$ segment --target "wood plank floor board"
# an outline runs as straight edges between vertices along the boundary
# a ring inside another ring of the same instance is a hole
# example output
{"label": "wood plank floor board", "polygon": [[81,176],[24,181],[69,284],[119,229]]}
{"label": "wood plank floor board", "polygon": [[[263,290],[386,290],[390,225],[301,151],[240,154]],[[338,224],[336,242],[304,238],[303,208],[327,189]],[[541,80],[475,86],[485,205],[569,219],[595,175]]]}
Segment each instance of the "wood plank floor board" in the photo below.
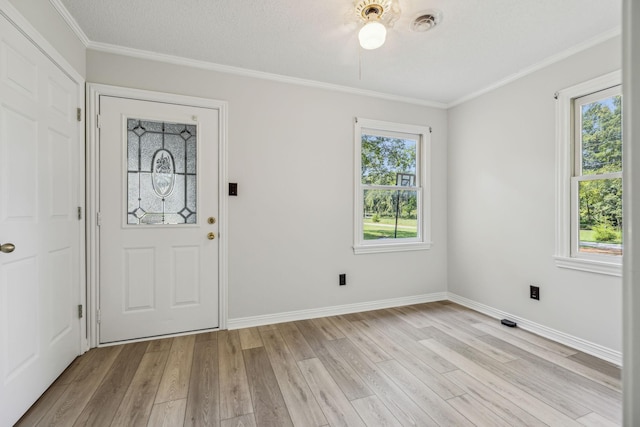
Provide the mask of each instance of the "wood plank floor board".
{"label": "wood plank floor board", "polygon": [[499,416],[470,395],[465,394],[448,400],[448,403],[459,412],[465,414],[465,415],[473,425],[480,426],[503,427],[513,427],[513,425]]}
{"label": "wood plank floor board", "polygon": [[257,427],[255,420],[254,414],[248,414],[237,417],[231,419],[223,420],[220,427]]}
{"label": "wood plank floor board", "polygon": [[414,375],[444,399],[446,399],[463,394],[462,390],[437,371],[408,352],[391,338],[384,334],[377,328],[373,328],[365,322],[359,321],[353,322],[359,324],[361,328],[368,336],[385,350],[391,357],[399,362]]}
{"label": "wood plank floor board", "polygon": [[37,425],[37,424],[51,408],[64,392],[69,384],[65,384],[54,382],[45,392],[23,416],[18,421],[14,427],[29,427]]}
{"label": "wood plank floor board", "polygon": [[570,417],[544,402],[534,397],[530,394],[509,382],[478,365],[473,361],[465,357],[434,339],[421,341],[420,343],[455,363],[458,367],[506,398],[524,409],[530,413],[535,413],[539,419],[551,426],[577,426],[578,424]]}
{"label": "wood plank floor board", "polygon": [[[461,317],[461,319],[465,319],[472,324],[474,323],[489,322],[493,323],[494,322],[499,323],[499,320],[492,317],[456,303],[445,304],[444,305],[442,301],[437,303],[443,308],[452,312],[456,313],[456,315]],[[421,309],[425,308],[428,309],[429,303],[415,305],[415,307]]]}
{"label": "wood plank floor board", "polygon": [[357,399],[351,402],[354,407],[367,426],[384,427],[403,427],[400,423],[386,407],[377,396],[370,396]]}
{"label": "wood plank floor board", "polygon": [[149,418],[148,425],[150,427],[174,427],[184,424],[186,405],[186,399],[181,399],[177,400],[167,401],[154,404]]}
{"label": "wood plank floor board", "polygon": [[315,358],[313,359],[308,359],[298,362],[300,369],[329,423],[332,427],[336,427],[340,426],[345,427],[365,427],[365,425],[356,411],[319,359]]}
{"label": "wood plank floor board", "polygon": [[282,394],[277,381],[266,351],[265,347],[257,347],[243,351],[249,382],[250,393],[253,404],[253,409],[256,425],[268,427],[288,427],[293,425]]}
{"label": "wood plank floor board", "polygon": [[405,306],[389,309],[391,311],[399,318],[406,322],[415,328],[419,328],[428,327],[433,325],[432,321],[427,318],[420,310],[414,307],[410,306]]}
{"label": "wood plank floor board", "polygon": [[146,426],[148,422],[153,406],[155,398],[166,364],[169,355],[169,351],[155,351],[145,353],[138,367],[115,415],[111,425],[115,427],[120,426]]}
{"label": "wood plank floor board", "polygon": [[526,411],[516,404],[503,396],[490,387],[461,370],[456,370],[444,375],[457,384],[470,396],[474,398],[483,405],[513,426],[520,426],[543,427],[547,425],[541,421],[532,414]]}
{"label": "wood plank floor board", "polygon": [[584,406],[589,411],[593,411],[615,423],[622,424],[622,407],[621,403],[622,393],[615,392],[599,384],[589,380],[563,368],[553,368],[541,367],[539,363],[533,363],[529,360],[521,359],[509,364],[509,368],[516,372],[526,372],[527,377],[534,377],[542,382],[543,386],[541,393],[551,389]]}
{"label": "wood plank floor board", "polygon": [[372,325],[385,335],[390,338],[407,352],[411,353],[413,357],[417,358],[441,374],[456,369],[456,366],[449,361],[435,353],[423,347],[415,340],[391,323],[379,322],[372,322]]}
{"label": "wood plank floor board", "polygon": [[109,426],[127,390],[145,352],[147,348],[147,343],[142,342],[125,346],[115,360],[112,367],[107,374],[77,420],[75,421],[74,426],[91,426],[89,427]]}
{"label": "wood plank floor board", "polygon": [[531,344],[538,346],[562,356],[567,357],[577,354],[578,351],[562,344],[558,343],[518,327],[513,328],[502,325],[498,319],[491,319],[490,320],[480,321],[472,324],[473,328],[477,328],[481,325],[483,325],[479,328],[486,332],[488,330],[482,328],[490,327],[494,329],[513,336]]}
{"label": "wood plank floor board", "polygon": [[208,341],[212,340],[217,341],[218,337],[217,338],[218,332],[219,331],[210,331],[212,332],[208,332],[200,333],[195,335],[196,339],[196,343],[198,343],[204,341]]}
{"label": "wood plank floor board", "polygon": [[621,381],[590,367],[558,354],[555,352],[534,344],[532,344],[505,331],[483,324],[476,324],[477,329],[485,332],[524,350],[556,364],[592,380],[600,383],[614,390],[621,390]]}
{"label": "wood plank floor board", "polygon": [[253,412],[253,407],[251,399],[243,355],[238,331],[220,331],[218,335],[220,398],[220,415],[222,419],[232,418]]}
{"label": "wood plank floor board", "polygon": [[323,335],[309,320],[297,322],[297,326],[316,355],[320,359],[332,376],[348,399],[353,400],[374,394],[348,363],[323,339]]}
{"label": "wood plank floor board", "polygon": [[185,399],[187,397],[189,386],[189,381],[193,359],[193,353],[195,342],[195,335],[187,335],[173,338],[173,342],[171,347],[166,365],[155,400],[156,403]]}
{"label": "wood plank floor board", "polygon": [[477,336],[471,335],[457,328],[447,324],[442,324],[435,322],[434,328],[439,330],[464,343],[493,358],[499,362],[506,363],[517,359],[517,357],[511,353],[504,351],[499,348],[492,346],[481,340]]}
{"label": "wood plank floor board", "polygon": [[[582,398],[582,393],[585,392],[595,395],[596,399],[602,399],[614,402],[620,402],[621,394],[621,390],[615,390],[608,386],[603,384],[595,379],[589,378],[565,367],[557,364],[552,361],[530,353],[519,348],[492,335],[487,335],[479,339],[484,341],[489,345],[509,352],[515,354],[519,357],[520,362],[516,363],[510,363],[509,365],[525,364],[530,371],[535,375],[544,376],[561,383],[557,386],[573,390]],[[594,369],[599,372],[604,373],[596,368],[588,366],[589,369]],[[568,359],[573,360],[573,356],[569,356]],[[619,372],[621,368],[617,368]]]}
{"label": "wood plank floor board", "polygon": [[76,377],[78,371],[84,363],[88,363],[93,354],[93,352],[89,351],[82,356],[76,357],[72,362],[61,374],[56,380],[56,384],[61,385],[67,385],[73,381]]}
{"label": "wood plank floor board", "polygon": [[173,338],[162,338],[158,339],[155,339],[148,342],[147,352],[168,352],[171,348],[173,342]]}
{"label": "wood plank floor board", "polygon": [[391,357],[383,350],[360,329],[359,325],[355,322],[350,322],[345,316],[334,316],[329,318],[330,321],[340,329],[344,336],[349,338],[372,362],[378,362],[391,359]]}
{"label": "wood plank floor board", "polygon": [[312,319],[312,323],[321,331],[324,336],[326,340],[334,340],[338,339],[345,338],[344,334],[327,318],[315,318],[317,319]]}
{"label": "wood plank floor board", "polygon": [[622,378],[621,377],[622,371],[620,367],[613,364],[607,361],[603,360],[591,355],[581,352],[577,352],[569,356],[568,358],[600,372],[618,380]]}
{"label": "wood plank floor board", "polygon": [[82,412],[103,379],[107,374],[112,365],[123,348],[123,346],[114,346],[110,347],[99,348],[91,350],[92,356],[87,363],[82,363],[78,365],[77,375],[61,395],[38,423],[39,426],[68,426],[73,424],[77,418]]}
{"label": "wood plank floor board", "polygon": [[332,341],[332,344],[355,370],[401,424],[404,426],[437,426],[438,424],[391,380],[381,369],[371,362],[351,343],[346,339]]}
{"label": "wood plank floor board", "polygon": [[218,347],[217,340],[196,341],[194,348],[193,364],[192,366],[186,410],[185,421],[184,425],[189,426],[216,427],[220,425],[220,411],[219,374]]}
{"label": "wood plank floor board", "polygon": [[258,328],[256,327],[251,327],[238,330],[239,333],[241,345],[242,350],[259,347],[263,345]]}
{"label": "wood plank floor board", "polygon": [[315,353],[297,327],[295,322],[287,322],[278,325],[278,328],[288,347],[296,360],[298,361],[316,357]]}
{"label": "wood plank floor board", "polygon": [[[548,384],[539,376],[531,375],[526,371],[522,371],[514,368],[513,362],[501,363],[461,341],[445,333],[446,338],[439,338],[450,349],[500,378],[518,387],[529,394],[573,419],[580,417],[591,411],[579,400],[574,399],[570,396],[559,386],[558,382]],[[508,351],[510,347],[503,347]]]}
{"label": "wood plank floor board", "polygon": [[472,424],[491,427],[516,426],[619,426],[622,420],[621,368],[517,328],[503,328],[496,320],[456,304],[442,301],[403,307],[247,328],[231,331],[218,331],[94,349],[76,359],[16,425],[20,426],[186,426],[245,427],[317,426],[462,426]]}
{"label": "wood plank floor board", "polygon": [[428,318],[435,324],[449,325],[458,329],[461,331],[474,336],[481,336],[485,334],[472,326],[477,322],[472,320],[468,320],[451,310],[448,305],[443,305],[437,302],[435,303],[427,304],[423,309]]}
{"label": "wood plank floor board", "polygon": [[327,420],[315,399],[296,362],[279,331],[275,329],[261,332],[262,340],[281,391],[294,425],[307,426],[322,426],[327,424]]}
{"label": "wood plank floor board", "polygon": [[577,420],[580,424],[589,427],[614,427],[622,425],[621,423],[615,423],[602,417],[596,413],[592,413],[589,414],[582,417]]}
{"label": "wood plank floor board", "polygon": [[404,321],[393,312],[390,310],[381,310],[379,311],[374,311],[363,313],[361,317],[363,317],[362,321],[371,325],[385,329],[389,328],[404,334],[414,340],[428,339],[432,337],[424,333],[424,328],[417,328]]}
{"label": "wood plank floor board", "polygon": [[449,426],[473,426],[472,423],[422,382],[419,380],[395,360],[389,360],[377,364],[388,377],[406,394],[435,421],[440,425]]}

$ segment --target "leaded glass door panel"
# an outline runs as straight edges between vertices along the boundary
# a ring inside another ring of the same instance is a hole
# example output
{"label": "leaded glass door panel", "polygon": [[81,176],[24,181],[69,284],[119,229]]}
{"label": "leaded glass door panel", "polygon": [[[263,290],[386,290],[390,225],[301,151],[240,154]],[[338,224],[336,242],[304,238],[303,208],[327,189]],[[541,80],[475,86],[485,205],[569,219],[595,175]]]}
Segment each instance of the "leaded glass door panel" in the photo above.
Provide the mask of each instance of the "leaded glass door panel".
{"label": "leaded glass door panel", "polygon": [[218,222],[208,223],[207,217],[218,218],[218,110],[138,100],[100,96],[100,311],[99,340],[104,343],[214,328],[218,326]]}
{"label": "leaded glass door panel", "polygon": [[197,222],[197,127],[191,123],[177,123],[127,118],[127,223],[131,225],[186,224],[193,224]]}

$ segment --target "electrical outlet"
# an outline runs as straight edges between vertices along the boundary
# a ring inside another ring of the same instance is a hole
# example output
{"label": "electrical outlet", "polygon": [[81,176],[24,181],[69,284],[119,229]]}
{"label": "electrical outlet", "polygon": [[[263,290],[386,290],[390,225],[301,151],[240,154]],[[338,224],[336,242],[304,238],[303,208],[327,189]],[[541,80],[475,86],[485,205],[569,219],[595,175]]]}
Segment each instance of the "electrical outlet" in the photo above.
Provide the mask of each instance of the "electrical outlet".
{"label": "electrical outlet", "polygon": [[345,286],[346,284],[346,274],[339,274],[339,286]]}
{"label": "electrical outlet", "polygon": [[535,300],[539,300],[540,298],[540,290],[539,286],[531,285],[530,286],[530,298]]}

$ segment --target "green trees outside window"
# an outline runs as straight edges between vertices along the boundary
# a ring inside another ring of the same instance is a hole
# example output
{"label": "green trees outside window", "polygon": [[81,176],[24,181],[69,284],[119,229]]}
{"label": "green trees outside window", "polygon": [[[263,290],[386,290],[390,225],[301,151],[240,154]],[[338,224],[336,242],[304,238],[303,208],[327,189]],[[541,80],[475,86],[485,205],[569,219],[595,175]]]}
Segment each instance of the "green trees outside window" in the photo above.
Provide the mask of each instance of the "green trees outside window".
{"label": "green trees outside window", "polygon": [[577,167],[579,222],[579,251],[615,255],[622,255],[622,140],[622,100],[620,94],[592,101],[593,95],[587,97],[584,103],[576,102],[576,111],[579,107],[580,120],[579,133],[580,143],[579,147],[580,163]]}
{"label": "green trees outside window", "polygon": [[418,236],[418,192],[415,188],[416,182],[417,140],[397,138],[375,135],[363,134],[361,144],[361,173],[363,188],[363,240],[370,240],[387,238],[414,238]]}

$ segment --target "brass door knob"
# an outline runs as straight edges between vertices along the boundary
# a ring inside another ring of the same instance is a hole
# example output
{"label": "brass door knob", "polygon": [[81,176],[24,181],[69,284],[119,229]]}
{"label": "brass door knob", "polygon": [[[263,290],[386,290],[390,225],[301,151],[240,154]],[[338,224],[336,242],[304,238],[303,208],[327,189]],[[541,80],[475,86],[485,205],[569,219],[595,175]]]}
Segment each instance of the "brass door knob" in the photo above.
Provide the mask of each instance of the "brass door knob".
{"label": "brass door knob", "polygon": [[11,243],[0,244],[0,252],[5,253],[10,253],[14,251],[15,249],[15,245]]}
{"label": "brass door knob", "polygon": [[216,220],[214,217],[209,217],[208,219],[208,223],[211,224],[215,224]]}
{"label": "brass door knob", "polygon": [[211,232],[207,234],[207,238],[210,240],[214,240],[215,238],[215,234],[212,232]]}

